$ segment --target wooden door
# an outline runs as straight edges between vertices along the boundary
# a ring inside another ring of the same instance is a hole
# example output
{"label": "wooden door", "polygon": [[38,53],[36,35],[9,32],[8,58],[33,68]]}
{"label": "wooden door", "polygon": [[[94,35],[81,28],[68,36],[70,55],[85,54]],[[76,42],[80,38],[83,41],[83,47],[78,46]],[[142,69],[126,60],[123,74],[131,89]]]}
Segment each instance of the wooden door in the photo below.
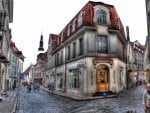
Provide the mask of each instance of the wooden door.
{"label": "wooden door", "polygon": [[108,85],[109,87],[108,76],[108,69],[97,69],[97,92],[108,92],[109,89]]}

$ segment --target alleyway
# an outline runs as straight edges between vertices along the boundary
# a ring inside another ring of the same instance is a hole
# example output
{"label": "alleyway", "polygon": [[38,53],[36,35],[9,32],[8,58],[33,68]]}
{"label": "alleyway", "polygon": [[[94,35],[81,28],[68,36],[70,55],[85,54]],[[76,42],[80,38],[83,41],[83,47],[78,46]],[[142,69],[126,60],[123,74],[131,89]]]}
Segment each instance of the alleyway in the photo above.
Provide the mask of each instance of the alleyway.
{"label": "alleyway", "polygon": [[121,93],[118,97],[112,98],[99,99],[95,100],[85,101],[76,101],[60,97],[56,95],[52,95],[47,93],[40,90],[40,92],[35,92],[31,91],[29,94],[26,89],[27,88],[21,88],[20,92],[19,103],[19,110],[17,110],[17,113],[126,113],[126,111],[130,110],[134,110],[138,111],[135,113],[143,113],[142,102],[142,94],[144,90],[144,86],[137,86],[137,87],[127,90]]}

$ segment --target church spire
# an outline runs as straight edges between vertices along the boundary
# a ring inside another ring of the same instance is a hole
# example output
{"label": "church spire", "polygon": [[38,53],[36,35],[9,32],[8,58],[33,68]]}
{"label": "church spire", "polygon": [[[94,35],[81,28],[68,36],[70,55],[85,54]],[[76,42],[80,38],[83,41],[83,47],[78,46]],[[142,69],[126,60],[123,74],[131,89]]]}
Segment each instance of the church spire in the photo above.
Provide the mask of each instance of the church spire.
{"label": "church spire", "polygon": [[38,51],[44,51],[43,44],[43,34],[41,33],[40,41]]}

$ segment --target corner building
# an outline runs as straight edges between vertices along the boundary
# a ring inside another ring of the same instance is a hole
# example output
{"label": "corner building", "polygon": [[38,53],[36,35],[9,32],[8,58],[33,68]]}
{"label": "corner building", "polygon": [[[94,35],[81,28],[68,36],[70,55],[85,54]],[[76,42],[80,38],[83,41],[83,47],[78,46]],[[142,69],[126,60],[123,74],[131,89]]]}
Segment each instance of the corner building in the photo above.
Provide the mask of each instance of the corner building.
{"label": "corner building", "polygon": [[95,2],[89,1],[79,12],[65,27],[58,35],[54,34],[50,34],[49,38],[48,57],[47,72],[45,73],[50,74],[45,76],[50,76],[53,81],[55,85],[55,90],[60,91],[66,92],[68,94],[73,95],[90,96],[100,92],[114,92],[118,93],[123,90],[126,86],[126,42],[123,24],[122,24],[120,19],[113,5],[106,4],[101,2]]}
{"label": "corner building", "polygon": [[146,82],[149,83],[150,83],[150,0],[145,0],[146,10],[147,24],[147,34],[148,32],[145,43],[144,60],[144,70],[146,78]]}

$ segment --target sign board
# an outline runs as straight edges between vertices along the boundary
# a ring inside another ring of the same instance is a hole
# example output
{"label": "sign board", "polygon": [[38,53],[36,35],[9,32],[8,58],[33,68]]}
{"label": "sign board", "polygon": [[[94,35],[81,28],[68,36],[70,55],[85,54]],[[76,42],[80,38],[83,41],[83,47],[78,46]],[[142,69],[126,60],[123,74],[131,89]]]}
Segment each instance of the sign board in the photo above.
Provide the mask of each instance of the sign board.
{"label": "sign board", "polygon": [[19,76],[20,79],[24,80],[24,74],[22,73],[20,73]]}

